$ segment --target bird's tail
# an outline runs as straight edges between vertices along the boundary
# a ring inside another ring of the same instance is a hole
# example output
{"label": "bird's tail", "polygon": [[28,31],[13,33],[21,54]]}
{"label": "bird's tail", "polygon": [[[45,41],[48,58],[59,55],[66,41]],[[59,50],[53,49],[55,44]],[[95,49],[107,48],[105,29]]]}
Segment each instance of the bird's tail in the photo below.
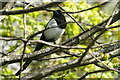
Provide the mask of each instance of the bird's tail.
{"label": "bird's tail", "polygon": [[35,49],[34,52],[40,50],[43,46],[45,44],[40,43],[38,44],[37,44]]}
{"label": "bird's tail", "polygon": [[[32,61],[33,60],[28,60],[30,61],[26,61],[23,65],[23,67],[22,71],[24,71],[29,65]],[[39,45],[38,43],[34,51],[33,52],[40,50],[43,46],[42,42],[41,44],[40,42]],[[20,74],[20,70],[14,75],[18,76]]]}
{"label": "bird's tail", "polygon": [[[28,61],[27,61],[24,63],[22,71],[24,71],[32,61],[32,60]],[[14,75],[18,76],[20,74],[20,70]]]}

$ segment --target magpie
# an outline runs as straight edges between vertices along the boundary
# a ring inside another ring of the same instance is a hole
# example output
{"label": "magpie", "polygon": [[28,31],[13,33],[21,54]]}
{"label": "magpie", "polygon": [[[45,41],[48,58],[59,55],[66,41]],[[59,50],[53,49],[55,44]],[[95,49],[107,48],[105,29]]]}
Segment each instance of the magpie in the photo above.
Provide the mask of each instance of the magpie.
{"label": "magpie", "polygon": [[[47,24],[44,31],[43,31],[42,35],[40,39],[41,40],[49,42],[54,42],[64,33],[66,26],[66,21],[65,17],[60,10],[55,10],[54,12],[53,10],[53,15],[49,22]],[[36,46],[35,50],[33,52],[40,50],[44,45],[45,44],[40,43],[39,42]],[[22,71],[24,71],[32,61],[33,60],[28,60],[30,61],[26,61],[23,65],[23,67]],[[20,70],[15,74],[16,76],[20,74]]]}

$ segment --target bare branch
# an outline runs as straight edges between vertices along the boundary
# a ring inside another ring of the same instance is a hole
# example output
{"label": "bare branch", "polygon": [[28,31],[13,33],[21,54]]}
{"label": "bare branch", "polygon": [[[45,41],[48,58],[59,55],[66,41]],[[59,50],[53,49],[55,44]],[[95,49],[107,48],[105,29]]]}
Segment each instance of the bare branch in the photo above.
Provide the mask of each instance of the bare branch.
{"label": "bare branch", "polygon": [[52,2],[48,4],[44,5],[43,5],[39,7],[32,8],[23,10],[9,11],[4,11],[0,12],[0,14],[5,15],[11,15],[22,14],[31,12],[36,11],[44,10],[44,9],[52,7],[65,1],[67,0],[57,0],[59,1]]}
{"label": "bare branch", "polygon": [[[53,7],[53,5],[61,4],[59,3],[55,3],[57,4],[51,3],[47,5],[45,7],[43,6],[44,7],[40,6],[42,7],[37,7],[29,9],[20,10],[12,11],[5,11],[1,12],[4,13],[1,15],[12,15],[19,14],[28,13],[41,10],[52,11],[54,10],[45,9],[49,7]],[[71,14],[78,13],[86,11],[91,10],[95,8],[99,7],[108,3],[109,2],[106,2],[102,3],[98,5],[84,10],[72,12],[62,12],[65,13],[70,13]],[[62,1],[60,2],[62,2],[66,1],[64,0]],[[55,2],[59,2],[61,1],[57,1]],[[28,4],[28,3],[27,2],[27,4]],[[20,11],[22,12],[19,12]]]}

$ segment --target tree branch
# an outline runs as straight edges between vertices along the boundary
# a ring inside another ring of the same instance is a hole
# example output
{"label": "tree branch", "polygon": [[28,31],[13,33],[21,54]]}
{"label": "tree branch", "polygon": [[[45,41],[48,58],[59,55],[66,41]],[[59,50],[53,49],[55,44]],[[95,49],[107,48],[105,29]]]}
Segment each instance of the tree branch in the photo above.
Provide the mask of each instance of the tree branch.
{"label": "tree branch", "polygon": [[[78,67],[85,66],[86,65],[98,63],[100,61],[95,60],[95,59],[91,61],[83,62],[80,64],[79,63],[79,59],[77,59],[64,63],[60,64],[49,67],[44,68],[42,69],[38,69],[39,72],[37,73],[29,73],[25,76],[22,78],[28,78],[28,80],[35,79],[40,79],[49,75],[51,75],[56,72],[63,71],[68,69],[72,69]],[[120,53],[116,53],[118,54],[110,55],[110,59],[111,58],[114,56],[115,57],[119,55],[120,57]],[[102,61],[104,61],[104,59],[100,57],[99,59]],[[115,70],[110,70],[109,68],[109,71],[113,71]]]}
{"label": "tree branch", "polygon": [[65,1],[67,0],[57,0],[59,1],[52,2],[48,4],[44,5],[43,5],[39,7],[32,8],[23,10],[9,11],[4,11],[0,12],[0,14],[5,15],[12,15],[21,14],[28,13],[41,10],[45,10],[44,9],[52,7]]}

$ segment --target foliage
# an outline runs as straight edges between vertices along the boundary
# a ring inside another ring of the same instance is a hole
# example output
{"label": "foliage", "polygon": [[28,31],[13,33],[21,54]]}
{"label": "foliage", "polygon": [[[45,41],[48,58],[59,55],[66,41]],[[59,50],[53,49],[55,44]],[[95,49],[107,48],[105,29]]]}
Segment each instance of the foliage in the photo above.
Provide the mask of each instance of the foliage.
{"label": "foliage", "polygon": [[[47,11],[35,11],[37,12],[28,13],[28,14],[12,15],[6,16],[1,25],[0,32],[2,37],[20,37],[24,38],[24,30],[26,29],[26,33],[25,35],[28,36],[35,33],[35,32],[40,31],[44,29],[47,23],[50,19],[52,17],[52,13]],[[85,30],[89,29],[94,26],[106,19],[108,16],[108,15],[101,11],[100,8],[96,8],[94,9],[80,13],[77,13],[71,14],[75,19],[76,20],[81,24],[84,29]],[[100,70],[101,68],[96,66],[93,64],[73,69],[71,69],[64,71],[59,72],[54,74],[49,77],[54,78],[63,78],[61,77],[68,78],[78,78],[82,75],[87,72],[91,72],[96,70]],[[71,12],[83,10],[92,7],[84,1],[85,2],[80,2],[76,3],[72,2],[65,2],[62,4],[61,5],[66,11],[70,11]],[[31,70],[33,73],[35,69],[34,65],[39,68],[53,65],[62,63],[67,62],[76,58],[77,57],[71,57],[67,58],[57,59],[53,60],[40,62],[36,62],[32,63],[33,65],[31,65]],[[63,41],[73,37],[78,34],[84,31],[75,23],[69,23],[71,24],[67,24],[67,27],[65,33],[61,38],[61,41],[59,42],[60,44],[62,40]],[[107,43],[115,40],[119,40],[118,34],[119,36],[120,32],[117,27],[106,32],[102,35],[98,41],[99,42],[103,43]],[[4,52],[14,52],[14,51],[18,46],[22,46],[22,42],[20,41],[16,41],[18,42],[4,42],[6,43],[2,45],[2,48]],[[109,72],[105,72],[103,73],[97,73],[89,75],[88,78],[99,78],[102,76],[102,78],[112,78],[114,77],[113,74],[117,74],[118,73]],[[105,56],[106,61],[102,62],[109,65],[107,66],[113,67],[120,66],[119,63],[119,59],[117,58],[113,58],[112,61],[108,60],[109,56],[110,55],[104,55],[103,53],[103,56]],[[79,46],[86,48],[90,41],[91,41],[90,38],[85,40],[82,42],[78,42],[80,43],[76,45]],[[12,74],[15,73],[11,71],[13,71],[6,67],[1,73],[5,75],[8,74]],[[84,50],[78,49],[69,49],[69,51],[79,54],[84,52]],[[58,54],[53,54],[49,56],[48,56],[45,58],[54,57],[67,56],[67,55],[62,53],[60,54],[56,53]],[[28,45],[26,51],[26,53],[28,53],[32,52],[35,45]],[[20,49],[14,53],[21,54],[23,47],[20,47]],[[26,15],[26,28],[24,26],[23,17]],[[73,21],[70,17],[65,14],[67,21]],[[18,10],[23,8],[18,7],[16,8],[11,9],[14,10]],[[96,51],[98,49],[91,49],[90,52]],[[35,37],[35,39],[39,39],[39,35]],[[118,23],[114,23],[112,26],[116,25]],[[59,9],[57,8],[51,8],[54,9]],[[96,36],[96,35],[97,34],[93,35]],[[99,44],[94,44],[97,45]],[[101,76],[99,76],[100,74]],[[7,45],[9,46],[6,46]]]}

